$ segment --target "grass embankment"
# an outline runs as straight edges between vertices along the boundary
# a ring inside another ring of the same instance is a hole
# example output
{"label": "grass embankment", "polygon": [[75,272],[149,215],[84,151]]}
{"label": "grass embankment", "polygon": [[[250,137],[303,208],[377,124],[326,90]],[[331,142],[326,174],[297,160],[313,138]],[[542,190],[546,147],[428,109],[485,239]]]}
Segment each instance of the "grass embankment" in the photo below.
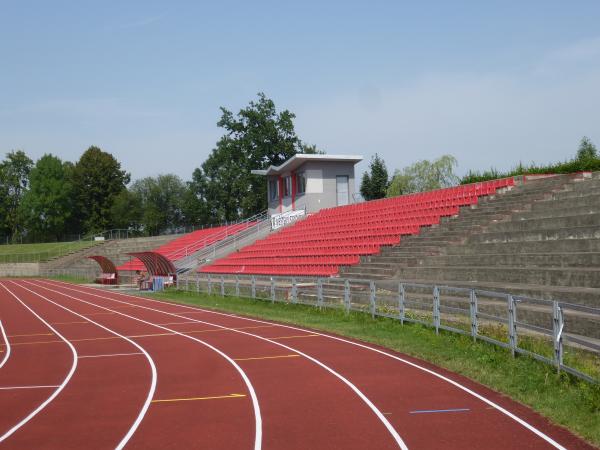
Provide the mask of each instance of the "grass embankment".
{"label": "grass embankment", "polygon": [[41,262],[76,251],[93,246],[97,243],[95,241],[84,241],[62,242],[52,243],[16,244],[0,245],[0,263],[14,263],[37,262]]}
{"label": "grass embankment", "polygon": [[528,357],[512,357],[507,350],[482,342],[474,342],[469,337],[441,331],[437,336],[432,328],[416,324],[407,324],[403,326],[396,320],[381,318],[372,319],[369,315],[361,313],[345,313],[339,310],[326,309],[320,310],[315,307],[228,297],[224,298],[180,291],[170,291],[152,295],[156,298],[176,301],[218,310],[236,313],[323,330],[377,344],[428,361],[474,380],[531,407],[557,424],[562,425],[596,445],[600,446],[600,385],[592,385],[563,373],[558,375],[554,368]]}

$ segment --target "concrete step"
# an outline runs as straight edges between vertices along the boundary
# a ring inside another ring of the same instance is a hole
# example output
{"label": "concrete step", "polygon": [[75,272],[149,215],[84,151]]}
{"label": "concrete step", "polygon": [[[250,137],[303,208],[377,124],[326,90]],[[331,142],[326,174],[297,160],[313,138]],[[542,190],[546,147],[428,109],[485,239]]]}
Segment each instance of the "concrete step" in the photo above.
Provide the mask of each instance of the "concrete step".
{"label": "concrete step", "polygon": [[567,216],[559,216],[552,218],[528,219],[515,220],[491,224],[484,233],[490,233],[535,230],[550,230],[564,228],[591,227],[595,226],[600,228],[600,213],[594,214]]}
{"label": "concrete step", "polygon": [[596,214],[600,213],[600,204],[595,204],[593,205],[588,205],[576,207],[549,208],[544,210],[535,210],[524,212],[518,212],[512,215],[512,220],[523,220],[540,219],[570,216],[592,214]]}
{"label": "concrete step", "polygon": [[564,199],[556,200],[558,199],[548,199],[536,202],[532,206],[532,211],[535,211],[549,209],[555,209],[558,205],[572,208],[575,207],[584,207],[592,205],[596,205],[600,204],[600,195],[593,194],[595,195],[582,196]]}
{"label": "concrete step", "polygon": [[595,196],[600,195],[600,186],[599,188],[588,186],[586,188],[574,189],[561,192],[553,193],[553,199],[560,200],[578,198],[583,198],[591,196]]}
{"label": "concrete step", "polygon": [[568,239],[578,240],[581,239],[600,239],[600,226],[586,226],[546,230],[529,230],[501,232],[487,232],[475,235],[468,238],[467,243],[471,244],[478,243],[490,243],[511,242],[561,240]]}
{"label": "concrete step", "polygon": [[600,267],[600,252],[573,252],[571,253],[511,253],[464,255],[447,255],[406,258],[396,258],[384,259],[378,256],[376,262],[386,262],[393,264],[422,267],[435,266],[469,266],[473,267],[484,266],[505,266],[534,268],[538,267],[543,268],[585,268]]}
{"label": "concrete step", "polygon": [[397,268],[395,278],[420,279],[426,279],[438,282],[441,281],[461,279],[476,282],[500,282],[522,284],[533,284],[553,286],[573,286],[595,288],[600,288],[600,271],[596,268],[529,268],[496,266],[498,267],[444,266],[407,268]]}
{"label": "concrete step", "polygon": [[[600,289],[596,288],[555,286],[549,286],[525,284],[500,282],[478,282],[462,280],[446,280],[438,285],[471,288],[487,291],[498,292],[546,300],[554,300],[568,303],[577,304],[594,307],[600,307]],[[395,277],[378,281],[378,286],[389,286],[390,289],[397,289],[398,282],[407,282],[419,284],[431,284],[430,280],[414,278],[412,279]]]}
{"label": "concrete step", "polygon": [[509,253],[513,254],[522,253],[555,253],[578,252],[600,252],[600,239],[560,239],[555,240],[520,242],[472,243],[446,247],[444,250],[446,254],[466,255],[477,254],[488,254]]}

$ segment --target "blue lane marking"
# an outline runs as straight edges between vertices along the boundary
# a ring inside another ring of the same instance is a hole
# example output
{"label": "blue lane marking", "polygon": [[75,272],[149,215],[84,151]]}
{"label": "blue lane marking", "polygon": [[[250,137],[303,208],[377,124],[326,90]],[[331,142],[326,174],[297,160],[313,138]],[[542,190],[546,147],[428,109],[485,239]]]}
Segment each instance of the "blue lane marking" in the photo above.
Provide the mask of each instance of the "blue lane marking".
{"label": "blue lane marking", "polygon": [[457,408],[453,409],[449,409],[431,410],[422,410],[410,411],[409,414],[415,414],[434,413],[438,413],[455,412],[459,412],[470,411],[470,409],[468,408]]}

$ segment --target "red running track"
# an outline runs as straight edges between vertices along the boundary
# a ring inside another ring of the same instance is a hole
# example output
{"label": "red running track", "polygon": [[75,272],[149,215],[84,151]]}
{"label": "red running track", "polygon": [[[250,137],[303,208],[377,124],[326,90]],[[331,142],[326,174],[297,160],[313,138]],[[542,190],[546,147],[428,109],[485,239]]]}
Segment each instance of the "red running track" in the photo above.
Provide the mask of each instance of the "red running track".
{"label": "red running track", "polygon": [[0,318],[9,344],[0,336],[0,448],[125,448],[292,449],[424,449],[593,448],[563,429],[555,426],[525,407],[464,378],[418,360],[379,347],[294,327],[98,289],[45,280],[0,280]]}

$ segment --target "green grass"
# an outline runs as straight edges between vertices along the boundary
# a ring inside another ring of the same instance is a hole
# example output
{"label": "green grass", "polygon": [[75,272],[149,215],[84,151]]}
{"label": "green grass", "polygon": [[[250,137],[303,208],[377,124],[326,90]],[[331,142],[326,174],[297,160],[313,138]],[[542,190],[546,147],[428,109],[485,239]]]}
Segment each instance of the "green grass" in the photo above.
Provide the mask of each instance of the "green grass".
{"label": "green grass", "polygon": [[93,246],[97,243],[93,241],[76,241],[72,242],[45,243],[29,244],[16,244],[0,245],[0,263],[40,262],[48,260],[52,258]]}
{"label": "green grass", "polygon": [[88,284],[93,282],[94,280],[84,276],[70,275],[52,275],[45,278],[60,281],[67,282],[75,284]]}
{"label": "green grass", "polygon": [[[513,358],[507,350],[482,342],[474,342],[467,336],[442,331],[438,336],[432,328],[416,324],[407,324],[403,326],[396,320],[381,318],[372,319],[369,314],[355,313],[347,314],[340,310],[326,309],[320,310],[315,307],[228,297],[224,298],[180,291],[169,291],[152,295],[156,298],[181,302],[208,308],[298,325],[331,332],[373,343],[425,360],[467,377],[506,395],[521,403],[529,406],[557,424],[564,426],[595,445],[600,445],[600,386],[581,381],[565,373],[557,374],[554,368],[528,357],[521,356]],[[596,355],[596,362],[591,365],[598,368]]]}

